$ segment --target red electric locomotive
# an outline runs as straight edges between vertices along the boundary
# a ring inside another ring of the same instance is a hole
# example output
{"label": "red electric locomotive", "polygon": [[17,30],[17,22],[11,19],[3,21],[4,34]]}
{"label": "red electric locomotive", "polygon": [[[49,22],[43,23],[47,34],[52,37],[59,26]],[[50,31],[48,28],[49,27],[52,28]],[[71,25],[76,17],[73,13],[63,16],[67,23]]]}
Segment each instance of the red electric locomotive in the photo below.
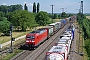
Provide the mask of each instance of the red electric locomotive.
{"label": "red electric locomotive", "polygon": [[48,35],[47,37],[48,33],[46,29],[41,29],[43,28],[39,29],[30,33],[26,35],[26,44],[30,47],[28,48],[32,48],[31,49],[36,47],[42,42],[47,39]]}

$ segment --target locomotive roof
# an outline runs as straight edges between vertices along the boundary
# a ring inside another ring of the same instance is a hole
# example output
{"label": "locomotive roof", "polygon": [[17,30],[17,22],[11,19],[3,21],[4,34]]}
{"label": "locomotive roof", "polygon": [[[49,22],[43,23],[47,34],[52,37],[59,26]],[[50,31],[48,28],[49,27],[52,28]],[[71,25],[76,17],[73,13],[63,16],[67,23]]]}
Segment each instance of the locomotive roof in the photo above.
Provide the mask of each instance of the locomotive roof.
{"label": "locomotive roof", "polygon": [[35,31],[30,32],[33,34],[36,33],[41,33],[45,32],[45,29],[39,29]]}
{"label": "locomotive roof", "polygon": [[51,52],[56,53],[61,52],[65,52],[65,47],[63,46],[54,46],[48,51]]}

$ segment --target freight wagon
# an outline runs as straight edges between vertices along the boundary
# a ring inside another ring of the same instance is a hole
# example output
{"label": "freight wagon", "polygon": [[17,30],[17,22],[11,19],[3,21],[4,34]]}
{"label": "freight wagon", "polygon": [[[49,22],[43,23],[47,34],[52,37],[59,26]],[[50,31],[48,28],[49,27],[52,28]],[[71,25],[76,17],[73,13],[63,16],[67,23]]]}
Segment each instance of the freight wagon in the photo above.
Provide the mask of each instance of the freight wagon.
{"label": "freight wagon", "polygon": [[68,53],[69,53],[72,40],[71,41],[70,37],[62,37],[58,42],[57,46],[58,45],[66,45],[64,44],[59,44],[62,43],[68,43],[66,44],[68,48]]}
{"label": "freight wagon", "polygon": [[70,37],[71,41],[73,39],[73,35],[72,31],[65,31],[60,37],[60,38],[65,37]]}
{"label": "freight wagon", "polygon": [[53,26],[47,26],[42,29],[46,29],[47,30],[47,34],[48,38],[52,35],[53,35]]}
{"label": "freight wagon", "polygon": [[65,19],[68,24],[70,20],[69,18],[68,18]]}
{"label": "freight wagon", "polygon": [[71,31],[72,33],[72,39],[74,39],[74,34],[75,28],[74,24],[71,24],[69,28],[68,27],[67,31]]}
{"label": "freight wagon", "polygon": [[54,46],[47,52],[46,53],[46,60],[67,60],[67,47],[65,46]]}
{"label": "freight wagon", "polygon": [[66,20],[62,20],[60,21],[61,23],[61,28],[63,28],[66,24]]}
{"label": "freight wagon", "polygon": [[53,31],[56,32],[58,28],[57,25],[57,23],[51,23],[53,24],[49,24],[49,26],[53,26]]}
{"label": "freight wagon", "polygon": [[57,29],[59,30],[61,27],[61,22],[54,22],[57,23]]}

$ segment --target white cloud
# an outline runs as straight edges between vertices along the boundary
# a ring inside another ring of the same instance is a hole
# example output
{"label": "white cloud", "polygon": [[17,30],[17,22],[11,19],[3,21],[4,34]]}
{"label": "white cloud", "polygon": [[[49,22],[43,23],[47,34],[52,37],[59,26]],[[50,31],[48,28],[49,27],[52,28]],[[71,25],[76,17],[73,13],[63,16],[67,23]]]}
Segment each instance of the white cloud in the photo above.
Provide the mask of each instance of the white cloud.
{"label": "white cloud", "polygon": [[6,5],[6,3],[1,4],[4,5]]}

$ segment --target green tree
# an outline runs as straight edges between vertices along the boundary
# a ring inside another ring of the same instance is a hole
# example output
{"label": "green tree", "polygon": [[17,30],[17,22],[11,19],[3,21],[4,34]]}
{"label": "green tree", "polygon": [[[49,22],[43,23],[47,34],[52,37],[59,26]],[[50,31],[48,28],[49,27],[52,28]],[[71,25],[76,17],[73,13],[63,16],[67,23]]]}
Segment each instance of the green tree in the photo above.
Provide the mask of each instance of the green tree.
{"label": "green tree", "polygon": [[9,21],[17,28],[19,25],[20,27],[19,19],[22,17],[20,16],[21,10],[15,10],[17,11],[7,13],[6,16],[8,21]]}
{"label": "green tree", "polygon": [[36,3],[34,1],[33,6],[33,13],[36,13]]}
{"label": "green tree", "polygon": [[57,19],[58,17],[58,15],[56,14],[54,14],[53,19]]}
{"label": "green tree", "polygon": [[[10,23],[5,17],[1,17],[0,20],[0,32],[4,33],[6,35],[10,35],[9,32],[10,31],[9,26],[10,28]],[[2,19],[2,20],[1,21],[1,19]]]}
{"label": "green tree", "polygon": [[11,16],[12,18],[12,12],[9,12],[5,14],[5,16],[7,19],[7,20],[11,22],[12,21]]}
{"label": "green tree", "polygon": [[35,18],[33,13],[29,12],[26,10],[20,10],[13,12],[11,17],[11,21],[13,25],[17,27],[20,26],[22,29],[22,31],[26,31],[27,26],[28,27],[31,28],[35,23]]}
{"label": "green tree", "polygon": [[4,17],[4,12],[0,11],[0,17]]}
{"label": "green tree", "polygon": [[88,39],[83,42],[85,42],[85,46],[84,46],[87,52],[88,56],[88,60],[90,60],[90,39]]}
{"label": "green tree", "polygon": [[59,20],[61,18],[61,14],[59,14],[58,16]]}
{"label": "green tree", "polygon": [[21,17],[19,20],[20,24],[21,27],[24,32],[28,26],[29,27],[31,28],[35,23],[35,19],[32,13],[25,11],[24,11],[20,13]]}
{"label": "green tree", "polygon": [[68,17],[73,16],[73,14],[68,14]]}
{"label": "green tree", "polygon": [[67,16],[68,15],[64,12],[62,12],[61,17],[62,18],[66,18]]}
{"label": "green tree", "polygon": [[11,6],[1,5],[0,7],[0,11],[4,12],[6,14],[8,12],[12,12],[16,10],[22,10],[22,5],[18,4],[16,5],[9,5]]}
{"label": "green tree", "polygon": [[22,5],[18,4],[16,5],[12,5],[8,6],[8,12],[12,12],[16,10],[22,10],[22,8],[23,10]]}
{"label": "green tree", "polygon": [[48,14],[50,19],[51,17],[52,19],[52,14],[51,13]]}
{"label": "green tree", "polygon": [[5,12],[3,13],[7,13],[7,6],[5,5],[1,5],[0,7],[0,11]]}
{"label": "green tree", "polygon": [[28,6],[27,8],[26,4],[25,2],[24,9],[24,10],[28,10]]}
{"label": "green tree", "polygon": [[37,4],[37,14],[39,12],[40,8],[40,4],[38,2]]}
{"label": "green tree", "polygon": [[44,25],[48,24],[49,18],[49,16],[47,12],[40,11],[36,16],[36,22],[40,25]]}
{"label": "green tree", "polygon": [[83,19],[86,19],[86,16],[84,14],[80,13],[78,13],[77,16],[77,20],[80,25],[83,23]]}

